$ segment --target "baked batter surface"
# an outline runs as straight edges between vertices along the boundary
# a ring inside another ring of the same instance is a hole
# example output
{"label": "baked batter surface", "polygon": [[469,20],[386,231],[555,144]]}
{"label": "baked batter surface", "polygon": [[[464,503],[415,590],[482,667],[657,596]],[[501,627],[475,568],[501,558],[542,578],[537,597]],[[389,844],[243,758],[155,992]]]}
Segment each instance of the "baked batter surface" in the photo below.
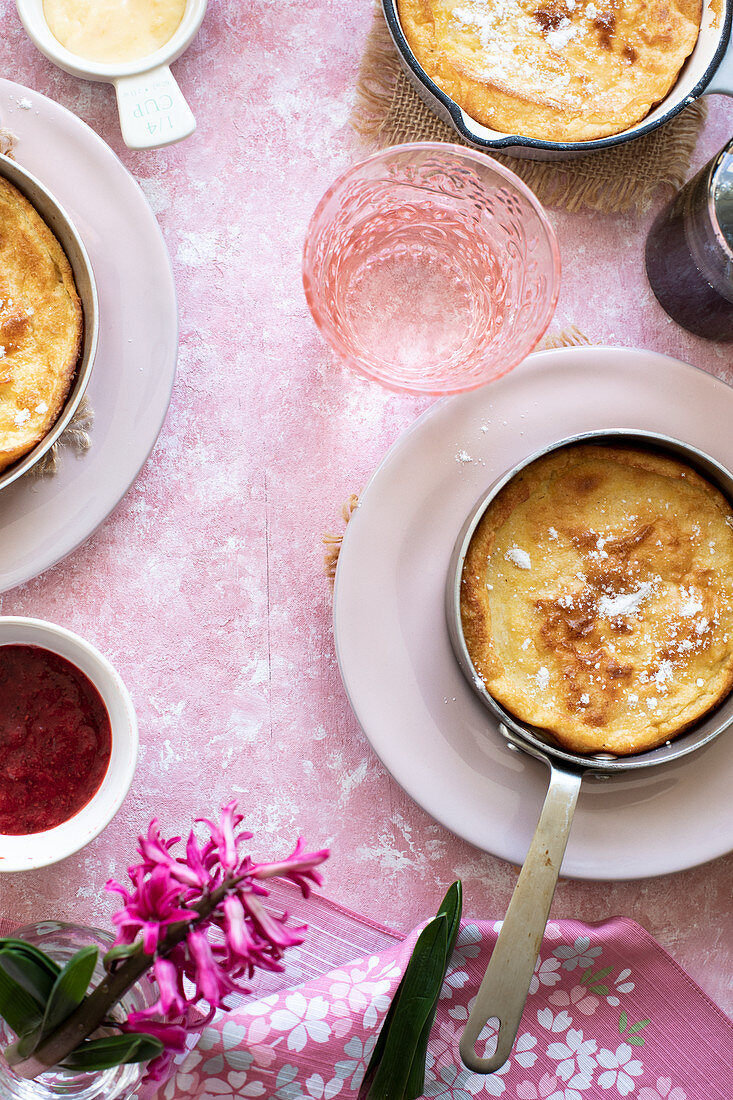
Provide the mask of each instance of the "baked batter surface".
{"label": "baked batter surface", "polygon": [[58,241],[33,207],[15,187],[0,177],[0,471],[12,464],[32,449],[48,432],[60,414],[71,384],[80,350],[83,324],[81,307],[69,262]]}
{"label": "baked batter surface", "polygon": [[580,753],[630,754],[653,748],[676,736],[717,705],[733,688],[733,514],[723,495],[687,465],[653,452],[578,444],[537,460],[514,478],[489,505],[469,545],[462,577],[461,608],[464,636],[474,666],[492,696],[522,721],[546,730],[558,744]]}
{"label": "baked batter surface", "polygon": [[684,61],[695,45],[701,20],[702,0],[397,0],[401,27],[419,63],[440,88],[476,121],[501,132],[557,141],[583,141],[619,133],[644,118],[672,87]]}

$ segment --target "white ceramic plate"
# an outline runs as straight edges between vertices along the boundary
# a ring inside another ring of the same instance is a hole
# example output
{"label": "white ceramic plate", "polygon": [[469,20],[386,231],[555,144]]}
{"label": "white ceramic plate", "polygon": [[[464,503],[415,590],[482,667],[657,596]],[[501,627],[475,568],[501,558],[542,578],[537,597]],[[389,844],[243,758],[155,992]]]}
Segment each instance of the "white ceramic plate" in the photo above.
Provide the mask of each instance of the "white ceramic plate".
{"label": "white ceramic plate", "polygon": [[[466,684],[450,649],[444,615],[444,594],[449,556],[466,515],[496,477],[533,452],[561,438],[586,430],[622,427],[658,431],[692,444],[733,468],[733,390],[710,375],[666,356],[634,349],[561,348],[535,354],[508,376],[482,389],[438,402],[397,440],[368,485],[348,525],[338,563],[334,601],[334,628],[340,669],[353,709],[371,744],[395,779],[433,817],[476,846],[519,865],[524,860],[544,797],[548,776],[543,764],[505,749],[493,718]],[[563,866],[564,876],[594,879],[636,878],[682,870],[733,849],[733,800],[730,793],[733,729],[689,759],[638,777],[584,783]]]}
{"label": "white ceramic plate", "polygon": [[95,414],[91,449],[81,458],[65,447],[58,472],[51,478],[24,477],[0,493],[0,592],[25,582],[61,559],[82,543],[114,509],[133,482],[154,445],[166,415],[175,374],[178,340],[177,308],[172,270],[161,232],[141,190],[109,147],[83,122],[60,105],[34,91],[0,79],[0,124],[18,137],[14,158],[43,182],[70,215],[90,255],[99,293],[100,331],[97,355],[87,393]]}

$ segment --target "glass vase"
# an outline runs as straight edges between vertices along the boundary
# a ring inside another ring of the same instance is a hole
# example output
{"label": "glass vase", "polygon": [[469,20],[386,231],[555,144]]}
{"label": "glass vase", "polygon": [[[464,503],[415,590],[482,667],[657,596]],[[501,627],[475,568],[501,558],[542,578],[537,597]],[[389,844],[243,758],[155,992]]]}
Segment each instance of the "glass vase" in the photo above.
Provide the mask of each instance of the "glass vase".
{"label": "glass vase", "polygon": [[[48,1098],[63,1097],[79,1100],[132,1100],[145,1073],[145,1065],[138,1063],[122,1065],[104,1071],[84,1072],[51,1069],[32,1080],[19,1077],[0,1054],[0,1100],[44,1100]],[[25,926],[13,933],[13,938],[23,939],[48,953],[59,964],[64,965],[80,948],[91,945],[99,946],[100,952],[92,982],[95,986],[104,975],[102,955],[113,944],[113,936],[102,930],[76,925],[47,921]],[[156,998],[151,983],[144,978],[127,992],[119,1003],[127,1012],[147,1007]],[[0,1050],[6,1047],[17,1038],[4,1020],[0,1019]]]}

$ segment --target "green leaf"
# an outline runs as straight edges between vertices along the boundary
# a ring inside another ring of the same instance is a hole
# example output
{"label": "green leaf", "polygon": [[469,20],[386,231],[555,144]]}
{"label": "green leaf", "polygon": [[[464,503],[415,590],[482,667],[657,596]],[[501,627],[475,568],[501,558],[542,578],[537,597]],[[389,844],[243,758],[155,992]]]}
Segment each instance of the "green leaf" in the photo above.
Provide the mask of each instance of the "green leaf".
{"label": "green leaf", "polygon": [[651,1021],[650,1019],[646,1019],[636,1023],[629,1028],[629,1033],[635,1033],[639,1031],[648,1025]]}
{"label": "green leaf", "polygon": [[47,1000],[54,983],[55,978],[48,968],[38,962],[35,957],[22,952],[13,947],[8,947],[0,951],[0,965],[9,977],[15,981],[43,1008]]}
{"label": "green leaf", "polygon": [[411,1100],[422,1095],[427,1046],[445,973],[452,954],[460,925],[462,905],[462,887],[459,880],[449,888],[434,919],[425,928],[418,939],[402,980],[397,989],[381,1029],[359,1092],[359,1100]]}
{"label": "green leaf", "polygon": [[589,967],[584,970],[580,980],[580,984],[586,984],[591,978],[592,967]]}
{"label": "green leaf", "polygon": [[103,955],[103,963],[106,970],[111,971],[115,969],[117,964],[138,953],[142,950],[142,944],[140,942],[129,944],[120,944],[113,947]]}
{"label": "green leaf", "polygon": [[40,1027],[42,1016],[42,1007],[21,985],[8,975],[5,969],[0,964],[0,1015],[18,1036],[22,1037]]}
{"label": "green leaf", "polygon": [[397,1008],[387,1034],[381,1059],[368,1086],[368,1092],[362,1094],[373,1100],[402,1100],[410,1074],[414,1054],[424,1026],[432,1011],[437,985],[439,991],[445,969],[448,923],[445,914],[440,913],[421,932],[401,984]]}
{"label": "green leaf", "polygon": [[120,1064],[147,1061],[161,1054],[164,1048],[162,1042],[150,1035],[127,1033],[125,1034],[85,1041],[60,1064],[65,1068],[87,1071],[103,1070]]}
{"label": "green leaf", "polygon": [[628,1015],[626,1011],[622,1010],[619,1018],[619,1022],[618,1026],[619,1034],[623,1034],[627,1027],[628,1023]]}
{"label": "green leaf", "polygon": [[612,972],[613,968],[611,965],[607,967],[603,968],[593,975],[593,981],[597,981],[608,976]]}
{"label": "green leaf", "polygon": [[592,992],[605,996],[608,994],[609,990],[607,986],[603,984],[598,985],[594,984],[589,987]]}
{"label": "green leaf", "polygon": [[444,897],[437,915],[445,915],[447,922],[447,941],[443,972],[436,990],[432,1009],[424,1025],[415,1050],[405,1093],[406,1100],[416,1100],[423,1095],[425,1080],[425,1070],[429,1038],[435,1020],[442,984],[453,953],[460,926],[462,907],[462,883],[456,880],[451,886]]}
{"label": "green leaf", "polygon": [[640,1036],[629,1036],[626,1041],[630,1044],[637,1046],[641,1046],[645,1044],[644,1038]]}
{"label": "green leaf", "polygon": [[50,1033],[80,1005],[86,995],[98,957],[98,947],[88,946],[79,950],[67,963],[57,978],[47,1002],[41,1031],[44,1036]]}
{"label": "green leaf", "polygon": [[60,965],[47,954],[35,946],[23,940],[10,937],[11,938],[0,938],[0,951],[10,948],[33,959],[38,965],[45,968],[53,979],[57,976],[61,969]]}

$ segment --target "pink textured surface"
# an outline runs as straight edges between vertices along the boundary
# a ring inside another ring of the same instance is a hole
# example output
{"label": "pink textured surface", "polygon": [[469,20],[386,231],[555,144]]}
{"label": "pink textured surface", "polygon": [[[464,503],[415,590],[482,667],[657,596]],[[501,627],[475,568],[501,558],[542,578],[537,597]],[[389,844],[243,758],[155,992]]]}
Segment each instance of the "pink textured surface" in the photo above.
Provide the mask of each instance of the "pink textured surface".
{"label": "pink textured surface", "polygon": [[[237,794],[262,853],[286,850],[297,833],[334,849],[325,884],[331,897],[405,931],[433,910],[447,882],[463,877],[469,918],[503,914],[517,870],[454,838],[416,807],[386,774],[356,725],[341,686],[332,646],[330,590],[322,571],[321,533],[339,527],[340,501],[361,487],[394,439],[430,401],[388,393],[343,369],[327,350],[307,312],[300,281],[300,247],[311,210],[335,175],[365,151],[347,125],[360,53],[372,15],[370,3],[213,2],[196,42],[174,69],[199,122],[195,136],[168,150],[135,154],[122,147],[111,87],[74,81],[45,61],[25,37],[10,0],[1,0],[0,73],[61,101],[101,133],[140,182],[156,211],[173,260],[181,310],[181,355],[170,414],[151,459],[115,514],[80,550],[40,578],[0,597],[1,612],[46,617],[84,634],[112,659],[128,684],[138,711],[143,742],[139,769],[127,802],[109,829],[81,854],[42,872],[3,879],[1,909],[21,921],[56,916],[105,924],[112,907],[101,884],[127,864],[137,833],[155,813],[171,832]],[[733,380],[732,346],[711,345],[683,332],[657,307],[643,275],[642,241],[653,211],[643,218],[553,212],[565,270],[555,326],[575,323],[595,342],[644,346],[662,351]],[[621,913],[643,924],[722,1008],[733,1012],[731,905],[733,856],[682,874],[627,884],[560,883],[552,914],[592,921]],[[730,138],[731,102],[715,96],[694,160],[700,166]]]}

